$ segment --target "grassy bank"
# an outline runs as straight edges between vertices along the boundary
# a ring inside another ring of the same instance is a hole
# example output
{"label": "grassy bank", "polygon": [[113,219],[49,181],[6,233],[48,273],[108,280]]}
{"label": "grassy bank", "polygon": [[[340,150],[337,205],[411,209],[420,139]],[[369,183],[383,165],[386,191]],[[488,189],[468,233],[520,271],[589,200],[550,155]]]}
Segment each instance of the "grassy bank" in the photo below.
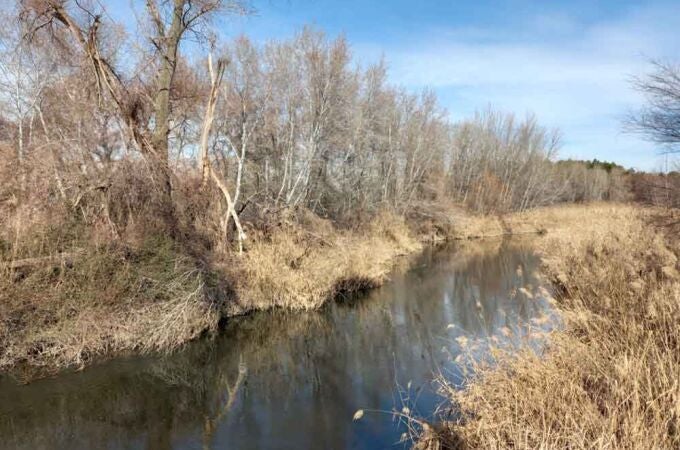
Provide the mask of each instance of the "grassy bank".
{"label": "grassy bank", "polygon": [[[528,352],[514,357],[500,353],[495,367],[477,367],[479,374],[463,391],[457,391],[442,380],[441,391],[451,405],[463,415],[459,421],[428,428],[417,445],[422,448],[678,448],[680,443],[680,283],[676,274],[678,239],[659,226],[659,212],[627,206],[553,210],[553,218],[575,216],[537,242],[546,270],[558,289],[557,301],[565,319],[565,329],[551,334],[550,343],[543,357]],[[545,215],[538,210],[527,217]]]}
{"label": "grassy bank", "polygon": [[26,379],[68,367],[82,366],[99,358],[130,352],[170,351],[203,334],[216,330],[221,319],[267,308],[316,309],[331,299],[381,284],[400,257],[417,252],[425,242],[447,239],[467,239],[568,229],[581,222],[586,215],[606,216],[611,206],[561,206],[501,217],[476,216],[454,208],[427,215],[404,219],[385,213],[353,227],[341,228],[304,210],[282,217],[278,223],[253,231],[243,256],[216,251],[200,255],[189,245],[182,247],[167,238],[151,236],[131,241],[109,241],[83,231],[79,235],[77,225],[38,233],[13,267],[3,266],[0,284],[0,370],[18,372]]}
{"label": "grassy bank", "polygon": [[81,367],[97,359],[130,352],[170,351],[203,334],[217,330],[220,320],[252,311],[280,307],[306,310],[320,308],[327,300],[380,285],[399,258],[418,251],[423,245],[404,220],[389,214],[380,214],[360,227],[340,229],[328,221],[302,210],[252,237],[243,255],[216,251],[196,256],[192,248],[163,237],[147,237],[137,242],[102,242],[87,234],[55,238],[51,234],[37,235],[35,248],[24,251],[30,255],[42,255],[14,259],[0,269],[0,370],[13,372],[25,380],[70,367]]}
{"label": "grassy bank", "polygon": [[43,262],[39,259],[29,267],[21,267],[2,274],[0,285],[0,369],[20,370],[23,377],[29,378],[71,366],[81,366],[98,357],[133,349],[142,352],[172,349],[210,329],[215,329],[219,319],[216,294],[206,283],[205,275],[190,258],[178,252],[169,240],[152,238],[136,249],[119,245],[91,245],[70,260],[56,257],[55,262]]}

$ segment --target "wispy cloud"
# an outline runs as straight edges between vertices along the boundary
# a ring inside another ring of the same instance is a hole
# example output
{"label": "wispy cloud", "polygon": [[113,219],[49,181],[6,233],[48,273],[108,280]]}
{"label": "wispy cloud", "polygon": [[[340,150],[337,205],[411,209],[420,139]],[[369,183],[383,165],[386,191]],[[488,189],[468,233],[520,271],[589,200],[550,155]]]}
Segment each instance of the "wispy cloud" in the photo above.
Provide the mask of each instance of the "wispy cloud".
{"label": "wispy cloud", "polygon": [[620,120],[626,112],[639,106],[643,100],[630,86],[630,77],[644,73],[649,58],[665,58],[677,53],[680,42],[680,8],[638,7],[615,20],[583,24],[564,12],[527,17],[516,29],[485,27],[439,28],[421,32],[415,41],[392,46],[358,45],[357,52],[369,55],[384,52],[389,64],[393,81],[410,88],[432,87],[442,96],[453,118],[459,118],[491,104],[501,109],[521,113],[528,111],[535,112],[545,124],[563,129],[565,140],[562,154],[567,157],[595,157],[615,160],[632,167],[650,168],[657,164],[656,152],[652,145],[635,136],[621,133]]}
{"label": "wispy cloud", "polygon": [[[361,63],[374,62],[384,55],[389,65],[391,81],[413,90],[429,87],[437,92],[454,120],[462,118],[488,106],[519,113],[534,112],[546,126],[562,129],[564,138],[562,157],[609,159],[631,167],[650,169],[658,166],[657,149],[637,136],[623,133],[620,124],[624,114],[642,105],[643,99],[630,87],[630,77],[646,73],[649,58],[680,58],[680,4],[675,0],[651,0],[644,2],[632,0],[571,0],[548,2],[521,0],[480,0],[476,2],[462,2],[426,0],[418,4],[405,0],[385,2],[316,0],[266,0],[254,2],[259,14],[242,18],[233,18],[219,24],[225,38],[244,32],[261,41],[289,37],[304,24],[313,24],[333,35],[344,32]],[[138,0],[110,0],[111,10],[130,21],[130,4],[144,5]]]}

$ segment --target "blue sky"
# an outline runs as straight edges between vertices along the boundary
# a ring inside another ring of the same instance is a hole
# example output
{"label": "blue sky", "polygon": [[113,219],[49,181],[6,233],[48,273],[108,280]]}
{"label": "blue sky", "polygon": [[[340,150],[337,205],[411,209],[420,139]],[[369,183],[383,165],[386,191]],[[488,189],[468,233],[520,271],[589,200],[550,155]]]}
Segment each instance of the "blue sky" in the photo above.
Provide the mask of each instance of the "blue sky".
{"label": "blue sky", "polygon": [[219,24],[223,35],[228,38],[244,33],[257,41],[289,37],[306,24],[313,24],[333,36],[344,33],[351,45],[355,58],[360,62],[374,62],[384,55],[389,67],[391,82],[415,91],[430,87],[436,91],[454,121],[491,105],[498,109],[523,114],[533,111],[544,125],[561,129],[563,134],[561,157],[594,158],[616,161],[628,167],[654,169],[661,167],[660,149],[636,136],[621,132],[621,117],[642,104],[640,96],[630,88],[630,77],[646,73],[649,58],[680,59],[680,1],[532,1],[520,0],[498,1],[429,0],[417,2],[413,1],[252,0],[256,13],[250,16],[225,20]]}

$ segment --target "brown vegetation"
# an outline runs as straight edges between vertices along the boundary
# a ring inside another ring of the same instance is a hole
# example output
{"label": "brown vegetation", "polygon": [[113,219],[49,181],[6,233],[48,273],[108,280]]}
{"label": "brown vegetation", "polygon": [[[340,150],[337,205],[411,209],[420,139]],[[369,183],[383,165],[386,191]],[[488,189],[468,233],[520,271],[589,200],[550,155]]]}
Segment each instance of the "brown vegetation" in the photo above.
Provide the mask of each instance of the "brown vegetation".
{"label": "brown vegetation", "polygon": [[[259,46],[243,37],[224,44],[211,40],[210,21],[224,11],[246,12],[244,1],[144,2],[136,36],[110,20],[100,6],[63,1],[33,0],[17,2],[15,10],[2,13],[8,26],[0,30],[0,369],[20,364],[60,368],[123,351],[167,350],[216,327],[221,317],[269,307],[314,308],[336,295],[380,284],[396,257],[418,249],[421,241],[505,234],[514,226],[505,219],[469,215],[468,210],[493,216],[573,199],[573,176],[553,163],[559,134],[539,126],[533,116],[519,122],[511,115],[487,111],[461,123],[451,124],[432,93],[413,94],[389,85],[384,63],[356,69],[347,42],[307,28],[290,40]],[[206,43],[204,55],[183,55],[181,42],[189,34]],[[602,199],[600,183],[577,200]]]}
{"label": "brown vegetation", "polygon": [[[215,42],[210,30],[211,19],[223,10],[245,12],[244,1],[146,1],[135,41],[98,6],[65,1],[29,0],[4,13],[0,38],[0,371],[26,369],[25,378],[124,352],[169,351],[217,327],[221,319],[253,310],[280,307],[311,310],[336,297],[381,284],[399,257],[420,249],[422,242],[550,232],[538,242],[548,272],[558,288],[566,329],[552,333],[544,354],[499,355],[494,368],[480,367],[465,391],[456,391],[442,381],[442,392],[461,413],[461,421],[427,428],[419,444],[425,447],[520,448],[677,448],[680,444],[680,285],[675,254],[680,244],[649,225],[651,210],[605,203],[586,206],[550,206],[563,203],[628,200],[630,185],[637,201],[676,207],[678,175],[627,174],[619,168],[574,161],[555,163],[560,133],[542,128],[532,116],[523,120],[491,110],[452,124],[432,92],[413,94],[388,84],[385,63],[356,69],[347,42],[307,28],[290,40],[259,46],[242,37],[230,42]],[[641,87],[654,102],[635,124],[665,145],[678,143],[676,107],[668,108],[668,91],[677,103],[677,69],[660,65],[658,74]],[[204,55],[182,55],[187,33],[204,45]]]}
{"label": "brown vegetation", "polygon": [[558,289],[557,300],[565,322],[564,330],[550,333],[548,346],[541,356],[529,351],[514,357],[499,351],[493,366],[476,366],[477,373],[464,391],[457,391],[442,380],[441,390],[461,416],[459,421],[427,428],[418,446],[425,448],[676,448],[680,445],[680,347],[680,285],[677,272],[678,242],[674,234],[667,235],[651,221],[658,218],[658,211],[626,206],[604,206],[587,209],[588,220],[578,220],[587,210],[572,208],[565,210],[563,218],[573,217],[568,227],[556,229],[537,243],[544,257],[545,268]]}
{"label": "brown vegetation", "polygon": [[379,215],[360,230],[348,231],[336,230],[332,224],[305,211],[302,217],[294,218],[294,222],[275,231],[269,236],[253,243],[241,261],[242,274],[237,277],[236,290],[240,299],[235,307],[250,309],[265,309],[277,306],[299,309],[317,308],[329,299],[382,284],[398,256],[410,254],[421,248],[421,244],[403,220],[389,214]]}
{"label": "brown vegetation", "polygon": [[205,276],[185,257],[176,252],[171,241],[160,239],[145,241],[141,247],[135,250],[106,246],[89,248],[74,261],[64,261],[9,271],[1,277],[0,289],[0,369],[41,367],[43,372],[74,365],[82,365],[96,357],[133,349],[143,351],[172,349],[216,326],[220,317],[217,301],[219,293],[206,284]]}

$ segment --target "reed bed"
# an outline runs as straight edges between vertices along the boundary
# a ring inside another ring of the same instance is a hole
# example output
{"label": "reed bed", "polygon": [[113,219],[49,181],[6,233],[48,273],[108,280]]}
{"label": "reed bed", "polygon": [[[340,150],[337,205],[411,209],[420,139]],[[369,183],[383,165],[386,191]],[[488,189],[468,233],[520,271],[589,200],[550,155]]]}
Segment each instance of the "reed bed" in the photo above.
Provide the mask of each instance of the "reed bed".
{"label": "reed bed", "polygon": [[440,390],[449,408],[460,414],[456,420],[422,428],[416,447],[425,449],[450,448],[633,449],[680,448],[680,285],[677,274],[676,237],[655,225],[660,211],[620,205],[600,205],[586,210],[575,207],[527,213],[521,220],[538,219],[564,223],[536,243],[544,259],[545,272],[552,280],[557,291],[556,300],[564,321],[564,329],[550,333],[547,346],[541,355],[531,351],[513,355],[499,351],[493,364],[479,365],[464,390],[457,390],[441,378]]}

